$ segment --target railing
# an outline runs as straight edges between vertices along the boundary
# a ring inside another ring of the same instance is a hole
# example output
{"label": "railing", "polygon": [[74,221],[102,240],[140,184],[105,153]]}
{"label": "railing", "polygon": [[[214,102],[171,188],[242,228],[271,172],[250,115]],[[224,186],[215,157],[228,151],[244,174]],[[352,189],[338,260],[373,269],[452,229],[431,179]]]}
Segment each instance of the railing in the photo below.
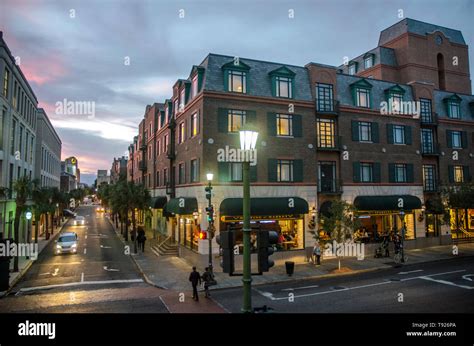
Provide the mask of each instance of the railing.
{"label": "railing", "polygon": [[320,143],[318,143],[317,148],[317,150],[324,151],[340,151],[342,146],[342,136],[331,136],[332,138],[332,145],[328,145],[328,143],[325,143],[324,146],[321,146]]}
{"label": "railing", "polygon": [[422,125],[437,125],[438,123],[438,117],[437,113],[433,112],[428,113],[420,114],[420,120]]}
{"label": "railing", "polygon": [[440,155],[441,150],[440,149],[440,144],[438,143],[433,143],[431,147],[422,145],[421,147],[421,151],[422,155],[429,156],[436,156]]}
{"label": "railing", "polygon": [[330,114],[336,114],[336,116],[339,112],[339,101],[332,99],[320,99],[316,98],[315,101],[316,107],[316,111],[317,113]]}
{"label": "railing", "polygon": [[325,194],[341,194],[342,192],[342,181],[338,180],[333,180],[325,182],[321,182],[321,179],[318,183],[318,193]]}

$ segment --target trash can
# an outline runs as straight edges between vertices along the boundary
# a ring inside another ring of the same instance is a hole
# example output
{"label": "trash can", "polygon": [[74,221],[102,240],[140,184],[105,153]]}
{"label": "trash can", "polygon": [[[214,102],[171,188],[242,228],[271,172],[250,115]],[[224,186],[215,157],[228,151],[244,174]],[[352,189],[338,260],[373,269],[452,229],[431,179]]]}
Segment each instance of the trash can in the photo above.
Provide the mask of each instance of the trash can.
{"label": "trash can", "polygon": [[291,277],[294,272],[294,267],[295,263],[292,261],[286,261],[285,264],[286,269],[286,273]]}

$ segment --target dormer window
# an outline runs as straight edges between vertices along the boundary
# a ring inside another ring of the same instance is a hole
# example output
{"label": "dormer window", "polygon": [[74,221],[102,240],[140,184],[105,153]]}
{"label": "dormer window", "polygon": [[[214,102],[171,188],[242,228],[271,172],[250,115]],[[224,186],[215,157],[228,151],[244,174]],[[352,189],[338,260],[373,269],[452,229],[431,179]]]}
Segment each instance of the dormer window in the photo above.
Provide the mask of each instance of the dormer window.
{"label": "dormer window", "polygon": [[372,67],[374,64],[374,55],[372,54],[366,54],[364,57],[364,69],[368,69]]}
{"label": "dormer window", "polygon": [[281,77],[276,77],[276,97],[292,98],[292,80],[291,78]]}
{"label": "dormer window", "polygon": [[230,70],[232,71],[228,71],[228,91],[242,93],[246,93],[246,72],[240,71],[234,71]]}
{"label": "dormer window", "polygon": [[349,75],[355,75],[357,72],[357,63],[353,62],[349,64],[349,68],[348,69]]}
{"label": "dormer window", "polygon": [[283,66],[270,72],[269,73],[272,85],[272,96],[276,97],[285,98],[293,98],[294,94],[294,83],[295,73],[291,70],[285,66]]}
{"label": "dormer window", "polygon": [[185,90],[184,88],[180,91],[179,104],[179,110],[177,111],[182,112],[184,110],[185,104]]}
{"label": "dormer window", "polygon": [[455,94],[451,96],[444,99],[444,101],[446,105],[447,114],[449,118],[456,119],[461,119],[461,104],[462,98]]}
{"label": "dormer window", "polygon": [[198,77],[196,74],[192,79],[191,94],[191,98],[193,98],[197,95],[198,91]]}
{"label": "dormer window", "polygon": [[398,85],[395,85],[385,90],[386,98],[389,108],[390,115],[391,114],[403,113],[403,111],[402,104],[405,91],[403,88]]}
{"label": "dormer window", "polygon": [[362,79],[350,85],[351,89],[355,106],[365,108],[371,108],[371,91],[372,85],[364,79]]}

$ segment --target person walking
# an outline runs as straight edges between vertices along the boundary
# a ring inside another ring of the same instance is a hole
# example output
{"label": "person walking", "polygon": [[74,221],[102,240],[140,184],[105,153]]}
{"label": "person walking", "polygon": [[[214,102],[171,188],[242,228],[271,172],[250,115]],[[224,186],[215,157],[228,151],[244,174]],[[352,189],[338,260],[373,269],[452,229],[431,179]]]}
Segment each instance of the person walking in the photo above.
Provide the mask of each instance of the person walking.
{"label": "person walking", "polygon": [[315,244],[313,250],[313,256],[317,257],[316,258],[316,263],[313,259],[313,263],[320,265],[321,263],[320,264],[321,250],[321,246],[320,248],[319,242],[315,242]]}
{"label": "person walking", "polygon": [[145,232],[142,226],[138,228],[138,233],[137,237],[138,245],[139,249],[144,253],[146,237]]}
{"label": "person walking", "polygon": [[189,280],[191,282],[193,291],[193,298],[195,301],[199,301],[199,299],[197,289],[198,284],[201,285],[201,277],[195,266],[192,267],[192,272],[190,273]]}
{"label": "person walking", "polygon": [[206,266],[205,271],[202,276],[202,279],[204,282],[205,297],[208,298],[210,297],[209,288],[210,285],[211,287],[211,283],[214,279],[212,274],[209,269],[209,267],[207,267]]}

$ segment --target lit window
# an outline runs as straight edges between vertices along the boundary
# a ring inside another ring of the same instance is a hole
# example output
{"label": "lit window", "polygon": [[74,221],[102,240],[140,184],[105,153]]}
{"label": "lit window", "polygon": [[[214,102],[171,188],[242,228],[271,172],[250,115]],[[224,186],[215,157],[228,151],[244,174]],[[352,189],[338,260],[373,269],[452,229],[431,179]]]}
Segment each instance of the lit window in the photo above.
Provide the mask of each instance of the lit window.
{"label": "lit window", "polygon": [[356,90],[356,100],[357,104],[355,104],[359,107],[368,108],[370,108],[370,92],[368,89],[358,88]]}
{"label": "lit window", "polygon": [[335,124],[334,120],[326,119],[317,119],[317,144],[319,148],[335,148]]}
{"label": "lit window", "polygon": [[191,121],[191,136],[193,137],[197,135],[198,131],[198,125],[199,127],[198,120],[198,113],[194,113],[192,116]]}
{"label": "lit window", "polygon": [[282,182],[288,182],[293,181],[293,161],[291,160],[278,160],[277,163],[277,181]]}
{"label": "lit window", "polygon": [[277,76],[275,82],[276,80],[276,87],[275,85],[276,95],[278,97],[291,98],[292,96],[292,80],[291,78],[281,77]]}
{"label": "lit window", "polygon": [[230,70],[229,72],[228,70],[228,91],[234,92],[245,93],[246,93],[246,73],[244,72],[238,71],[234,71]]}
{"label": "lit window", "polygon": [[199,76],[195,75],[192,80],[191,95],[192,99],[193,98],[197,95],[198,91],[198,77]]}
{"label": "lit window", "polygon": [[228,132],[238,132],[243,125],[245,124],[246,120],[246,113],[245,111],[237,110],[229,110],[228,115]]}
{"label": "lit window", "polygon": [[181,122],[178,127],[178,144],[180,144],[184,142],[185,138],[185,126],[184,122]]}
{"label": "lit window", "polygon": [[464,182],[464,179],[463,166],[457,165],[455,166],[453,166],[454,174],[454,182],[456,183],[460,183]]}
{"label": "lit window", "polygon": [[291,115],[283,114],[278,114],[276,115],[277,129],[277,135],[280,136],[292,136],[292,117]]}

